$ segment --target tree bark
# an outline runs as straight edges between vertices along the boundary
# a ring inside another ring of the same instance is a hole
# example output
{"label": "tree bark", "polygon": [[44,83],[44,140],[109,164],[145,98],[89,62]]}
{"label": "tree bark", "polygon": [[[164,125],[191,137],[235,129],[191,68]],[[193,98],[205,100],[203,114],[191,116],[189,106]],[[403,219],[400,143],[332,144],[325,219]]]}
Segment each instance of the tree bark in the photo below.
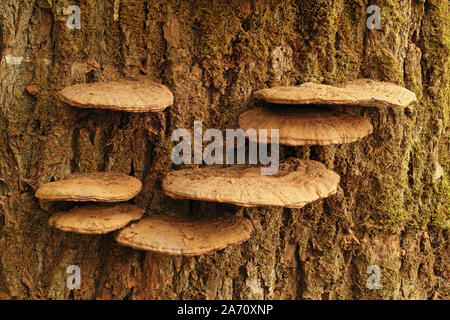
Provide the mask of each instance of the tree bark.
{"label": "tree bark", "polygon": [[[0,5],[0,268],[0,298],[17,299],[449,299],[449,153],[449,5],[447,0],[359,0],[273,1],[41,0],[1,0]],[[338,146],[281,148],[282,157],[295,156],[321,161],[341,176],[339,194],[299,209],[263,208],[245,209],[228,205],[170,199],[161,191],[161,180],[168,171],[179,168],[171,163],[171,132],[176,128],[192,129],[194,120],[203,121],[203,128],[236,128],[238,115],[259,103],[253,100],[253,91],[275,84],[294,85],[309,81],[334,84],[362,77],[396,83],[416,92],[418,104],[404,110],[366,108],[357,111],[370,117],[374,127],[374,134],[357,142]],[[237,213],[249,218],[255,227],[252,238],[243,244],[198,257],[167,256],[118,246],[112,234],[101,236],[77,235],[49,228],[49,214],[73,204],[39,202],[34,196],[35,189],[49,181],[62,179],[72,172],[87,172],[96,170],[112,170],[133,175],[142,180],[144,187],[136,202],[149,215],[170,210],[183,214],[194,211],[206,214]],[[55,99],[55,92],[71,84],[124,78],[135,79],[150,78],[169,86],[175,97],[175,104],[160,114],[137,114],[73,108]],[[64,9],[73,4],[81,7],[81,29],[68,30]],[[81,267],[82,285],[78,291],[66,288],[67,269],[71,264]],[[371,4],[381,7],[381,30],[368,30],[366,9]],[[380,267],[381,290],[366,288],[368,266]]]}

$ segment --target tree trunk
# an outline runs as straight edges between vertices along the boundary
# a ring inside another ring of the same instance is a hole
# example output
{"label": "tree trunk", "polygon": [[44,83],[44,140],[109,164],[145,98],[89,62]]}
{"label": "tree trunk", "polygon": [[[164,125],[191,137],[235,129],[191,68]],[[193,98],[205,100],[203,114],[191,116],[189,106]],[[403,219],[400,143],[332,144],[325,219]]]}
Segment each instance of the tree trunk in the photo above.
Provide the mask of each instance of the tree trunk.
{"label": "tree trunk", "polygon": [[[268,1],[46,0],[2,0],[0,6],[0,298],[9,299],[426,299],[449,299],[449,153],[449,5],[447,0],[374,0],[369,4],[367,0]],[[418,104],[404,110],[366,108],[360,112],[371,117],[375,133],[357,142],[338,146],[281,147],[281,157],[295,156],[321,161],[342,176],[338,194],[300,209],[262,208],[245,209],[229,205],[169,199],[161,190],[161,180],[168,171],[180,168],[171,163],[171,131],[183,127],[192,130],[194,120],[203,120],[203,128],[236,128],[238,115],[255,106],[253,91],[276,84],[294,85],[309,81],[334,84],[363,77],[396,83],[416,92]],[[39,202],[34,196],[36,188],[49,181],[62,179],[72,172],[88,172],[96,170],[112,170],[134,175],[143,181],[143,190],[135,201],[149,215],[170,210],[183,214],[192,211],[215,215],[226,211],[244,215],[252,221],[254,229],[251,239],[241,245],[198,257],[169,256],[122,247],[115,242],[113,233],[103,236],[78,235],[49,228],[49,214],[72,204]],[[160,114],[137,114],[73,108],[56,100],[55,92],[71,84],[122,78],[150,78],[167,85],[175,95],[175,104]],[[66,268],[76,264],[81,268],[82,289],[68,290]],[[81,9],[81,29],[68,29],[65,7],[77,4]],[[381,29],[368,30],[366,9],[371,4],[381,7]],[[381,289],[370,289],[366,285],[370,276],[369,266],[380,267]]]}

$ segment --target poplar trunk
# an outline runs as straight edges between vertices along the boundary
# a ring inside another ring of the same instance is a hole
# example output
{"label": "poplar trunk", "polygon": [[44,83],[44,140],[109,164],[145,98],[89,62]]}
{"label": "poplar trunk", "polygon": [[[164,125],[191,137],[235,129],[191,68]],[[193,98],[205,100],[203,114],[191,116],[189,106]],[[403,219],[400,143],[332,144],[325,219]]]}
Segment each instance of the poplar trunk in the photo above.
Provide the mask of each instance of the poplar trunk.
{"label": "poplar trunk", "polygon": [[[447,0],[349,0],[248,1],[66,0],[1,0],[0,5],[0,258],[0,298],[7,299],[449,299],[449,180],[449,4]],[[375,132],[361,141],[344,145],[280,148],[281,157],[295,156],[319,161],[342,176],[338,194],[300,209],[246,208],[185,200],[172,200],[162,193],[161,180],[171,170],[180,168],[171,163],[171,132],[178,127],[192,130],[194,120],[202,121],[203,128],[234,129],[241,113],[255,106],[253,91],[274,85],[294,85],[310,81],[335,84],[362,77],[395,83],[416,93],[419,103],[404,110],[367,108],[359,112],[371,118]],[[43,183],[62,179],[72,172],[89,172],[97,170],[110,170],[131,174],[142,180],[144,189],[135,201],[149,215],[170,210],[183,214],[219,215],[226,211],[244,215],[255,225],[252,238],[243,244],[198,257],[169,256],[118,246],[112,234],[101,236],[78,235],[57,230],[48,225],[49,213],[66,208],[72,204],[38,202],[33,193]],[[138,114],[73,108],[56,100],[55,92],[78,82],[149,78],[167,85],[175,95],[175,104],[160,114]],[[66,285],[67,269],[71,264],[80,266],[82,283],[80,290],[69,290]],[[67,29],[65,10],[71,4],[81,8],[81,29]],[[367,29],[368,5],[378,5],[381,10],[381,29]],[[369,266],[380,267],[380,290],[367,288]]]}

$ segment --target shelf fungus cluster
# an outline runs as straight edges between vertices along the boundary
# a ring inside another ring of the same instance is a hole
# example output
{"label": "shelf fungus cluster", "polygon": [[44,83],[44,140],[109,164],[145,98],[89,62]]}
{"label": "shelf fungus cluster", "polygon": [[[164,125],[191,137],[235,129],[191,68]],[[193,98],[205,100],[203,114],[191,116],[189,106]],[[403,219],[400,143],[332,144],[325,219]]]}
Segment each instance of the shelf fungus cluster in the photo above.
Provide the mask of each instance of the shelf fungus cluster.
{"label": "shelf fungus cluster", "polygon": [[[255,93],[255,98],[260,99],[272,104],[268,106],[249,110],[242,114],[239,118],[239,124],[242,129],[246,130],[251,128],[256,129],[279,129],[279,143],[286,146],[320,145],[342,144],[356,141],[372,133],[373,128],[369,120],[365,117],[335,110],[330,106],[337,105],[344,106],[405,108],[417,99],[415,94],[409,90],[390,83],[376,81],[368,79],[358,79],[336,87],[328,85],[312,83],[305,83],[299,86],[276,87],[260,90]],[[270,142],[270,134],[265,141],[260,139],[261,143]]]}
{"label": "shelf fungus cluster", "polygon": [[[246,218],[229,215],[216,218],[192,218],[180,217],[175,214],[157,215],[141,219],[145,211],[129,203],[109,204],[130,200],[140,192],[142,185],[138,179],[122,174],[110,172],[97,172],[88,174],[73,174],[63,180],[46,184],[40,187],[35,194],[37,198],[49,201],[102,202],[97,204],[92,204],[53,214],[49,220],[49,224],[64,231],[85,234],[103,234],[121,229],[115,236],[119,244],[142,250],[146,250],[175,255],[200,255],[241,243],[249,238],[253,228],[251,222]],[[143,81],[116,81],[73,85],[60,91],[57,95],[60,100],[72,106],[80,108],[105,109],[126,112],[160,112],[173,104],[174,96],[167,87],[149,80]],[[141,221],[129,225],[134,220]]]}
{"label": "shelf fungus cluster", "polygon": [[[133,177],[113,172],[95,172],[86,174],[73,174],[60,181],[47,183],[39,188],[36,193],[37,198],[49,201],[102,202],[100,204],[74,208],[66,212],[59,212],[52,215],[49,220],[50,225],[62,230],[84,234],[102,234],[117,230],[127,225],[131,221],[140,219],[145,214],[143,210],[131,204],[125,204],[107,205],[107,203],[128,201],[137,195],[142,187],[142,182]],[[116,81],[79,84],[67,87],[57,93],[58,99],[72,106],[81,108],[104,109],[128,112],[159,112],[173,104],[173,95],[167,87],[149,80],[139,81]]]}
{"label": "shelf fungus cluster", "polygon": [[74,208],[68,211],[58,212],[52,215],[49,220],[49,224],[64,231],[85,234],[104,234],[122,228],[130,222],[141,218],[145,211],[131,204],[116,204],[112,205],[111,203],[127,201],[136,196],[141,191],[142,183],[137,179],[128,175],[112,172],[95,172],[87,174],[75,174],[69,175],[66,179],[45,184],[36,191],[36,197],[43,200],[52,201],[95,202],[101,202],[95,205],[90,205]]}
{"label": "shelf fungus cluster", "polygon": [[[368,118],[333,109],[331,105],[342,105],[380,107],[405,107],[417,99],[414,94],[408,90],[389,83],[384,83],[366,79],[360,79],[335,87],[326,85],[307,83],[297,87],[276,87],[256,92],[255,97],[273,104],[272,105],[247,111],[239,117],[239,127],[244,130],[279,129],[278,143],[287,146],[320,145],[342,144],[356,141],[372,133],[373,128]],[[326,168],[324,164],[311,160],[289,158],[280,163],[280,170],[274,175],[270,176],[261,175],[258,167],[236,166],[224,168],[197,168],[172,171],[164,179],[162,185],[164,192],[172,198],[227,203],[245,207],[279,206],[289,208],[303,208],[306,204],[336,194],[340,178],[338,174]],[[270,134],[264,137],[247,135],[248,139],[255,139],[260,143],[268,144],[272,142]],[[137,238],[131,231],[122,237]],[[138,246],[139,240],[135,240],[134,244]]]}
{"label": "shelf fungus cluster", "polygon": [[[200,255],[242,243],[250,238],[254,226],[247,218],[228,214],[213,218],[182,217],[173,213],[142,218],[145,211],[129,203],[110,204],[130,200],[140,192],[142,185],[138,179],[123,174],[111,172],[96,172],[88,174],[73,174],[63,180],[42,185],[36,192],[36,197],[50,201],[101,202],[53,214],[48,221],[51,225],[65,231],[87,234],[102,234],[118,230],[115,238],[119,244],[141,250],[146,250],[173,255]],[[278,144],[290,146],[344,144],[356,141],[372,133],[373,128],[368,118],[332,109],[332,105],[404,108],[417,99],[413,92],[392,84],[360,79],[336,87],[320,84],[306,83],[296,87],[275,87],[257,91],[255,97],[272,104],[247,111],[239,116],[239,125],[243,130],[254,129],[279,129]],[[239,165],[223,168],[197,168],[172,171],[162,181],[163,191],[171,198],[227,203],[245,207],[257,207],[276,206],[288,208],[301,208],[309,203],[326,198],[336,193],[340,179],[339,175],[319,162],[305,159],[289,158],[280,163],[278,172],[273,175],[261,175],[261,168]],[[138,81],[107,82],[75,85],[64,89],[57,94],[63,102],[79,108],[92,108],[131,112],[161,112],[173,103],[173,96],[168,87],[146,80]],[[246,137],[264,144],[272,143],[270,134],[265,137]]]}
{"label": "shelf fungus cluster", "polygon": [[[123,228],[132,221],[141,219],[145,211],[134,205],[126,203],[110,204],[130,200],[138,194],[142,187],[141,181],[133,177],[124,174],[113,172],[94,172],[85,174],[73,174],[62,180],[45,184],[37,190],[36,197],[43,200],[52,201],[99,202],[95,205],[88,205],[74,208],[68,211],[54,213],[49,220],[49,224],[64,231],[86,234],[103,234]],[[149,80],[139,81],[116,81],[80,84],[67,87],[57,93],[58,99],[72,106],[81,108],[104,109],[127,112],[159,112],[173,104],[174,96],[167,87]]]}

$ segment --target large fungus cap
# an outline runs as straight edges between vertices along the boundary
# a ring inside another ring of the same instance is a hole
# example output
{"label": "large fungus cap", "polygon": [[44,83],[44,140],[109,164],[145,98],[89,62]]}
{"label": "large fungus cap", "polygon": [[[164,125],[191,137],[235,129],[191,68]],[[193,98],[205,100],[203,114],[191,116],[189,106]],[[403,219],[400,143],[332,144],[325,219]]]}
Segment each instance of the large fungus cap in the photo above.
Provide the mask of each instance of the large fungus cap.
{"label": "large fungus cap", "polygon": [[116,239],[121,245],[128,246],[136,249],[153,251],[173,255],[187,255],[187,256],[204,254],[246,241],[251,235],[253,228],[252,223],[247,219],[243,217],[233,216],[224,216],[205,219],[198,219],[178,217],[174,216],[159,215],[143,219],[138,222],[123,229],[117,235]]}
{"label": "large fungus cap", "polygon": [[278,206],[292,208],[300,208],[309,203],[336,193],[340,178],[338,174],[326,168],[322,163],[310,160],[290,159],[281,163],[277,174],[270,176],[260,175],[260,168],[250,168],[242,166],[236,166],[225,168],[198,168],[173,171],[164,178],[162,186],[165,193],[172,198],[179,198],[228,203],[246,207],[271,206]]}
{"label": "large fungus cap", "polygon": [[243,130],[254,129],[267,129],[267,140],[260,137],[255,137],[249,136],[249,140],[258,140],[262,143],[266,143],[271,141],[271,129],[279,129],[279,143],[283,145],[293,146],[308,145],[319,145],[340,144],[353,142],[372,133],[373,128],[370,122],[367,118],[343,112],[328,111],[324,111],[317,109],[309,109],[286,107],[279,108],[266,107],[248,110],[239,117],[239,125]]}
{"label": "large fungus cap", "polygon": [[36,192],[36,197],[43,200],[52,201],[90,201],[113,202],[126,201],[132,198],[138,194],[142,187],[141,181],[133,177],[124,174],[113,172],[96,172],[84,174],[75,174],[69,175],[66,179],[48,183],[40,187]]}
{"label": "large fungus cap", "polygon": [[130,204],[120,204],[112,206],[101,206],[95,205],[76,208],[66,212],[59,212],[52,215],[49,220],[50,225],[67,232],[73,232],[83,234],[103,234],[117,230],[125,226],[131,221],[140,219],[144,215],[144,210]]}
{"label": "large fungus cap", "polygon": [[344,83],[336,87],[324,84],[310,83],[305,83],[299,86],[291,86],[285,87],[279,86],[261,90],[255,92],[255,98],[264,100],[271,103],[282,104],[315,104],[338,105],[351,105],[373,107],[382,107],[387,106],[404,108],[417,99],[415,94],[407,89],[391,83],[374,81],[369,79],[359,79],[350,82]]}
{"label": "large fungus cap", "polygon": [[128,81],[114,82],[116,81],[79,84],[67,87],[58,93],[58,97],[64,102],[76,107],[85,108],[106,109],[130,112],[158,112],[173,104],[174,98],[172,92],[165,86],[149,80],[142,81]]}

